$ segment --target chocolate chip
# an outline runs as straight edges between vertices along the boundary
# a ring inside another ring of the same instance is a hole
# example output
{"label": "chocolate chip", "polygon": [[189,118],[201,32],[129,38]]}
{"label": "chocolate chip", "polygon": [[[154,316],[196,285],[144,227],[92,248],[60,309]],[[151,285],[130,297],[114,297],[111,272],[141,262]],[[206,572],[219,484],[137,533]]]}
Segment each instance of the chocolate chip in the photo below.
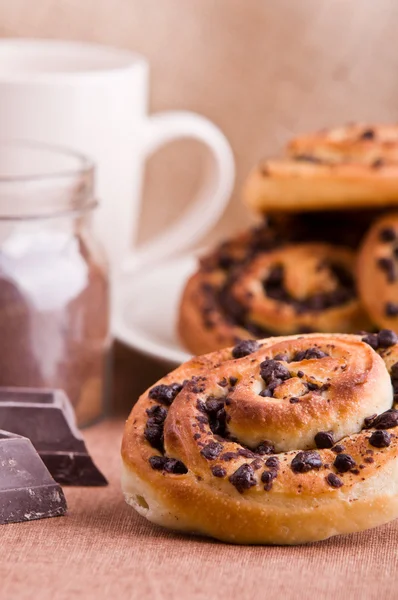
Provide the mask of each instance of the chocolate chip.
{"label": "chocolate chip", "polygon": [[388,447],[391,443],[391,436],[387,431],[383,430],[379,430],[374,432],[373,432],[369,439],[370,446],[371,445],[375,447],[378,448]]}
{"label": "chocolate chip", "polygon": [[295,404],[300,402],[300,399],[297,397],[291,397],[289,400],[289,401],[291,404]]}
{"label": "chocolate chip", "polygon": [[332,431],[320,431],[315,435],[314,440],[316,445],[318,449],[332,448],[334,444],[334,440],[333,433]]}
{"label": "chocolate chip", "polygon": [[376,334],[368,334],[362,338],[362,342],[366,343],[371,346],[374,350],[377,350],[379,345],[378,335]]}
{"label": "chocolate chip", "polygon": [[273,456],[274,457],[270,457],[265,461],[265,465],[270,469],[278,470],[280,466],[279,461],[279,460],[277,457]]}
{"label": "chocolate chip", "polygon": [[377,417],[374,421],[372,426],[376,429],[380,430],[385,429],[389,429],[398,426],[398,410],[393,409],[389,409]]}
{"label": "chocolate chip", "polygon": [[229,477],[229,481],[232,483],[239,493],[242,493],[246,490],[256,485],[256,480],[253,468],[247,464],[243,464]]}
{"label": "chocolate chip", "polygon": [[395,282],[396,278],[396,270],[394,261],[391,258],[387,257],[382,257],[377,259],[377,263],[380,269],[386,273],[387,279],[388,282],[391,283]]}
{"label": "chocolate chip", "polygon": [[288,360],[288,356],[285,354],[280,353],[276,355],[275,354],[274,360],[287,362]]}
{"label": "chocolate chip", "polygon": [[343,473],[347,472],[348,471],[356,466],[356,462],[355,461],[349,454],[342,453],[337,455],[334,461],[333,465],[337,470],[338,472]]}
{"label": "chocolate chip", "polygon": [[155,405],[150,408],[146,410],[146,414],[150,417],[151,417],[153,423],[163,423],[167,415],[167,409],[162,406],[158,405]]}
{"label": "chocolate chip", "polygon": [[373,129],[369,128],[367,129],[365,129],[360,135],[360,139],[365,140],[373,140],[375,137],[375,133]]}
{"label": "chocolate chip", "polygon": [[163,438],[164,420],[167,414],[167,410],[165,415],[162,413],[158,412],[148,419],[144,429],[144,436],[145,438],[153,448],[157,449],[162,452],[163,450]]}
{"label": "chocolate chip", "polygon": [[272,454],[275,452],[275,448],[273,444],[271,442],[267,441],[262,441],[254,450],[255,453],[261,455],[267,455]]}
{"label": "chocolate chip", "polygon": [[255,453],[249,449],[247,448],[239,448],[237,452],[238,456],[242,456],[246,458],[253,458],[255,457]]}
{"label": "chocolate chip", "polygon": [[237,359],[242,358],[246,356],[251,354],[259,349],[259,343],[254,340],[242,340],[233,348],[232,353],[233,358]]}
{"label": "chocolate chip", "polygon": [[[331,386],[331,384],[329,383],[325,383],[321,385],[319,389],[320,392],[327,391]],[[345,371],[346,365],[344,365],[340,368]]]}
{"label": "chocolate chip", "polygon": [[304,376],[304,372],[300,370],[297,372],[297,377],[302,378]]}
{"label": "chocolate chip", "polygon": [[397,362],[392,365],[390,370],[391,374],[391,378],[394,379],[398,379],[398,362]]}
{"label": "chocolate chip", "polygon": [[285,380],[290,378],[290,373],[288,369],[284,365],[277,361],[272,359],[268,359],[260,363],[260,375],[268,385],[270,383],[274,380]]}
{"label": "chocolate chip", "polygon": [[273,393],[276,388],[282,384],[282,379],[279,379],[277,378],[273,380],[268,384],[268,389]]}
{"label": "chocolate chip", "polygon": [[228,451],[229,452],[225,452],[222,456],[221,454],[220,459],[225,461],[228,462],[232,460],[238,456],[238,454],[234,452]]}
{"label": "chocolate chip", "polygon": [[167,458],[162,456],[153,456],[149,458],[149,462],[153,470],[163,470],[165,464],[167,460]]}
{"label": "chocolate chip", "polygon": [[212,467],[211,466],[211,471],[214,476],[220,478],[226,477],[225,476],[226,474],[226,470],[222,467],[220,465],[216,465]]}
{"label": "chocolate chip", "polygon": [[320,388],[319,388],[318,384],[311,382],[307,381],[306,384],[308,390],[311,391],[319,391]]}
{"label": "chocolate chip", "polygon": [[[319,359],[324,358],[329,356],[329,355],[318,348],[314,347],[308,349],[304,352],[304,356],[301,358],[299,358],[300,362],[302,360]],[[301,356],[301,353],[297,353],[300,354]],[[298,359],[293,359],[296,360]]]}
{"label": "chocolate chip", "polygon": [[338,476],[333,473],[329,473],[326,478],[326,480],[329,485],[334,488],[338,488],[342,487],[343,483],[342,481]]}
{"label": "chocolate chip", "polygon": [[204,447],[200,452],[200,454],[208,460],[213,460],[219,456],[219,455],[222,451],[223,447],[220,443],[212,441],[205,446]]}
{"label": "chocolate chip", "polygon": [[377,414],[375,413],[365,418],[364,421],[364,427],[367,428],[372,427],[375,420],[377,418]]}
{"label": "chocolate chip", "polygon": [[178,474],[184,474],[188,472],[188,470],[184,464],[179,460],[171,458],[169,458],[166,463],[164,467],[164,470],[169,473]]}
{"label": "chocolate chip", "polygon": [[276,471],[264,471],[261,476],[261,482],[265,484],[264,486],[264,490],[269,491],[271,490],[273,482],[277,475]]}
{"label": "chocolate chip", "polygon": [[396,317],[398,314],[398,303],[391,302],[387,302],[384,309],[385,311],[385,315],[388,317]]}
{"label": "chocolate chip", "polygon": [[337,454],[339,454],[343,452],[344,450],[344,446],[341,445],[337,445],[331,448],[331,450]]}
{"label": "chocolate chip", "polygon": [[364,462],[370,464],[374,463],[374,458],[370,456],[364,458]]}
{"label": "chocolate chip", "polygon": [[387,329],[383,329],[379,331],[378,336],[379,347],[384,348],[386,348],[396,344],[398,340],[398,338],[394,331]]}
{"label": "chocolate chip", "polygon": [[236,377],[230,377],[229,380],[230,386],[233,387],[237,384],[238,380],[238,378]]}
{"label": "chocolate chip", "polygon": [[229,255],[225,250],[221,250],[219,254],[218,259],[218,266],[222,269],[227,270],[234,266],[235,262],[236,262],[233,256]]}
{"label": "chocolate chip", "polygon": [[224,399],[222,398],[218,398],[214,396],[210,396],[206,399],[205,406],[206,412],[210,414],[215,414],[224,407]]}
{"label": "chocolate chip", "polygon": [[209,425],[211,430],[215,435],[219,435],[225,438],[226,432],[226,426],[227,416],[226,412],[224,408],[220,409],[215,415],[216,416],[210,415],[209,421]]}
{"label": "chocolate chip", "polygon": [[379,239],[383,242],[391,242],[395,240],[397,236],[395,231],[393,227],[385,227],[380,230],[379,235]]}
{"label": "chocolate chip", "polygon": [[291,463],[291,469],[296,473],[305,473],[313,469],[319,469],[322,465],[322,461],[320,455],[314,451],[310,450],[300,452],[294,457]]}
{"label": "chocolate chip", "polygon": [[256,458],[250,463],[254,470],[257,470],[263,467],[263,460],[260,458]]}
{"label": "chocolate chip", "polygon": [[169,385],[161,384],[156,386],[149,391],[149,398],[156,400],[165,404],[166,405],[170,405],[181,390],[183,386],[177,383],[173,383]]}
{"label": "chocolate chip", "polygon": [[378,158],[371,163],[371,167],[374,169],[378,169],[384,166],[385,162],[383,159],[379,158]]}
{"label": "chocolate chip", "polygon": [[283,265],[279,264],[278,265],[274,265],[270,270],[267,277],[266,282],[269,284],[280,284],[283,282],[284,274],[284,270]]}
{"label": "chocolate chip", "polygon": [[184,474],[188,472],[188,470],[184,464],[180,461],[172,458],[168,458],[160,456],[153,456],[149,458],[149,462],[151,466],[154,470],[163,470],[169,473],[178,474]]}
{"label": "chocolate chip", "polygon": [[264,397],[273,397],[273,392],[268,388],[264,388],[259,394],[259,396]]}

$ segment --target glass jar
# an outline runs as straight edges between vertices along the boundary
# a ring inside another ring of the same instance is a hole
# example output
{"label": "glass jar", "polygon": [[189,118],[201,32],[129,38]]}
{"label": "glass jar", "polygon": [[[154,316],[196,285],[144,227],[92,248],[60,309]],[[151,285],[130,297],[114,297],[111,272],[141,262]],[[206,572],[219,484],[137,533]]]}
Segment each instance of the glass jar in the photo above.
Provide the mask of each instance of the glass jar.
{"label": "glass jar", "polygon": [[0,386],[20,386],[61,388],[65,390],[74,407],[79,425],[85,425],[97,419],[103,411],[110,342],[109,329],[109,290],[107,268],[103,253],[93,234],[91,224],[93,212],[97,204],[93,196],[94,170],[92,163],[81,155],[51,146],[22,142],[0,143]]}

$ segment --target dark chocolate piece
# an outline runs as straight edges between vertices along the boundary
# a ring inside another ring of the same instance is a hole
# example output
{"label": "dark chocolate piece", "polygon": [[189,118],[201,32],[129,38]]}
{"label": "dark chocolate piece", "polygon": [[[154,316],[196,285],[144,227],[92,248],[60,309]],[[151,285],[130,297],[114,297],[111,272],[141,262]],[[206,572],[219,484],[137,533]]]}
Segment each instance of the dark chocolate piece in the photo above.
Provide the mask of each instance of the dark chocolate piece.
{"label": "dark chocolate piece", "polygon": [[229,477],[229,481],[235,486],[239,493],[242,493],[246,490],[256,485],[256,479],[254,475],[254,471],[251,465],[243,464]]}
{"label": "dark chocolate piece", "polygon": [[382,348],[387,348],[392,346],[396,344],[398,340],[398,338],[395,332],[391,330],[387,329],[383,329],[379,331],[378,336],[379,347]]}
{"label": "dark chocolate piece", "polygon": [[307,451],[301,451],[295,456],[291,462],[291,468],[294,473],[306,473],[313,469],[318,469],[322,467],[322,461],[320,455],[315,451],[309,450]]}
{"label": "dark chocolate piece", "polygon": [[394,409],[390,409],[376,417],[371,426],[378,430],[389,429],[398,426],[398,410]]}
{"label": "dark chocolate piece", "polygon": [[388,447],[391,443],[391,436],[387,431],[383,430],[377,430],[372,433],[369,439],[369,444],[375,447],[380,448]]}
{"label": "dark chocolate piece", "polygon": [[335,488],[339,488],[343,486],[343,482],[338,476],[333,473],[329,473],[326,478],[327,483],[332,487]]}
{"label": "dark chocolate piece", "polygon": [[0,524],[20,522],[65,515],[67,509],[66,501],[61,487],[53,479],[29,439],[0,429],[0,462],[1,466],[0,489]]}
{"label": "dark chocolate piece", "polygon": [[398,315],[398,303],[391,302],[387,302],[385,306],[385,315],[389,317],[394,317]]}
{"label": "dark chocolate piece", "polygon": [[380,241],[385,242],[394,242],[397,236],[395,231],[393,227],[385,227],[381,229],[379,233],[379,237]]}
{"label": "dark chocolate piece", "polygon": [[334,461],[333,466],[336,468],[339,473],[344,473],[348,471],[356,466],[355,460],[348,454],[343,453],[339,453]]}
{"label": "dark chocolate piece", "polygon": [[29,388],[0,388],[0,427],[4,429],[25,437],[29,438],[38,453],[55,480],[62,485],[97,486],[107,485],[107,481],[92,461],[82,437],[76,426],[73,409],[67,397],[63,391],[59,390],[54,391]]}
{"label": "dark chocolate piece", "polygon": [[332,431],[319,431],[315,436],[314,440],[317,448],[320,449],[332,448],[334,444],[334,440],[333,433]]}
{"label": "dark chocolate piece", "polygon": [[259,345],[257,341],[253,340],[242,340],[233,348],[232,353],[233,358],[237,359],[242,358],[246,356],[251,354],[259,349]]}

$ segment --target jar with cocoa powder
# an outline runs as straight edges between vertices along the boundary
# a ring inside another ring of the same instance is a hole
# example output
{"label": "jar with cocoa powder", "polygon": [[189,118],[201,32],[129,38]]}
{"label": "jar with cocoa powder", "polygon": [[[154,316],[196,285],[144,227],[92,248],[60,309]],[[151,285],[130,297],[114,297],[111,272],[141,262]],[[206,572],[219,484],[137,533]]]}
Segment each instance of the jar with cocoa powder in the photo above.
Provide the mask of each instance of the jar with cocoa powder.
{"label": "jar with cocoa powder", "polygon": [[0,386],[23,386],[61,388],[66,391],[75,409],[79,425],[85,425],[97,419],[103,411],[110,342],[109,329],[109,290],[107,268],[103,253],[92,231],[92,216],[97,204],[94,197],[94,169],[90,161],[84,157],[65,150],[44,145],[21,142],[0,143]]}

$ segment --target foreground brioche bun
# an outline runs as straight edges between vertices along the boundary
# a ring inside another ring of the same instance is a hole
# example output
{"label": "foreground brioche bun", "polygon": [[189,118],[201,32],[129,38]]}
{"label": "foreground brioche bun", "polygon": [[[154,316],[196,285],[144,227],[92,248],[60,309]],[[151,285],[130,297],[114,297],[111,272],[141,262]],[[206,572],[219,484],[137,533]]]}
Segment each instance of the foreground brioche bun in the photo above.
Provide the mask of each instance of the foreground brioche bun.
{"label": "foreground brioche bun", "polygon": [[[321,540],[337,534],[356,532],[388,522],[398,516],[398,411],[394,409],[391,379],[398,375],[393,363],[398,354],[395,333],[386,331],[369,336],[314,334],[244,341],[234,347],[193,359],[173,371],[141,396],[127,421],[122,444],[123,474],[122,485],[126,501],[151,522],[173,529],[209,536],[228,542],[254,544],[296,544]],[[389,361],[387,367],[378,351]]]}

